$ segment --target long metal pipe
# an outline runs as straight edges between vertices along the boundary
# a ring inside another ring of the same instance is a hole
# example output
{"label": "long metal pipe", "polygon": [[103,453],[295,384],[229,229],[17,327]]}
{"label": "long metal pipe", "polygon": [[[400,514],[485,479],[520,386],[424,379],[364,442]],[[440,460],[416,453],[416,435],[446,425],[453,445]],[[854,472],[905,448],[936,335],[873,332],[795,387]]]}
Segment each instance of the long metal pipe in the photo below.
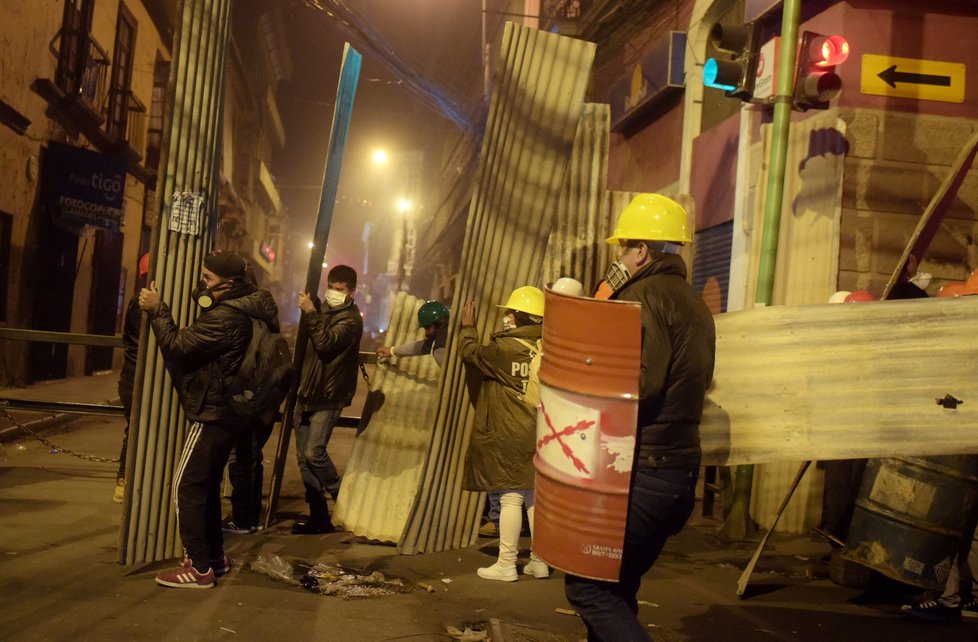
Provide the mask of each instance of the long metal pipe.
{"label": "long metal pipe", "polygon": [[[781,35],[781,47],[775,96],[771,146],[765,198],[763,232],[755,304],[759,306],[768,306],[772,303],[775,271],[777,260],[784,189],[785,171],[789,140],[794,75],[796,63],[796,47],[800,17],[801,0],[784,0]],[[753,465],[737,466],[731,511],[721,530],[721,535],[730,539],[745,539],[752,536],[756,528],[749,514],[754,470]]]}

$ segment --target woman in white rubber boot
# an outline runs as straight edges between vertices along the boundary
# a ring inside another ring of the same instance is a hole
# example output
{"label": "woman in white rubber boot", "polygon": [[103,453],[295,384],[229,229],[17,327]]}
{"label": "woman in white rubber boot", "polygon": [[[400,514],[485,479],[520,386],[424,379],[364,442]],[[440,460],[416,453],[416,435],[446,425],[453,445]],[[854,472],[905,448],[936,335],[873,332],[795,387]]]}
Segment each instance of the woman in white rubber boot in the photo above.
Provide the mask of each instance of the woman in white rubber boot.
{"label": "woman in white rubber boot", "polygon": [[[535,448],[536,412],[522,400],[529,378],[529,366],[542,334],[544,295],[538,288],[527,286],[515,289],[504,307],[503,329],[493,334],[488,345],[480,345],[475,323],[475,301],[470,301],[463,305],[457,351],[467,368],[483,377],[476,405],[476,416],[465,461],[463,487],[469,491],[502,492],[499,528],[499,557],[495,564],[478,570],[479,577],[502,581],[516,581],[518,577],[516,564],[522,520],[522,505],[526,505],[532,540],[534,470],[532,460]],[[522,568],[525,575],[537,578],[549,577],[549,567],[531,552],[530,561]]]}

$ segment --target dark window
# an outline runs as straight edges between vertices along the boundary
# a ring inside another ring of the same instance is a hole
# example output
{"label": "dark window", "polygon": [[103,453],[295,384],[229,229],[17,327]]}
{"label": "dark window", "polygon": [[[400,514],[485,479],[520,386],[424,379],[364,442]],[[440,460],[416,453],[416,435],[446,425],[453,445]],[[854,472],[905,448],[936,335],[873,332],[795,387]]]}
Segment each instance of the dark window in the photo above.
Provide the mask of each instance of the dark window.
{"label": "dark window", "polygon": [[154,170],[158,168],[163,137],[164,117],[164,110],[170,63],[157,52],[154,68],[154,79],[152,99],[150,108],[145,161],[146,167]]}
{"label": "dark window", "polygon": [[110,81],[106,128],[109,135],[117,140],[131,141],[133,136],[127,136],[127,125],[131,109],[136,109],[131,92],[131,85],[134,49],[137,25],[135,19],[123,2],[119,6],[113,55],[114,60]]}
{"label": "dark window", "polygon": [[0,322],[7,322],[7,299],[9,292],[9,279],[11,255],[11,236],[13,220],[12,215],[6,213],[0,212]]}
{"label": "dark window", "polygon": [[94,9],[94,0],[66,0],[62,26],[59,36],[58,67],[56,71],[56,84],[69,98],[84,100],[94,113],[100,113],[104,104],[106,68],[109,62],[106,53],[90,34]]}

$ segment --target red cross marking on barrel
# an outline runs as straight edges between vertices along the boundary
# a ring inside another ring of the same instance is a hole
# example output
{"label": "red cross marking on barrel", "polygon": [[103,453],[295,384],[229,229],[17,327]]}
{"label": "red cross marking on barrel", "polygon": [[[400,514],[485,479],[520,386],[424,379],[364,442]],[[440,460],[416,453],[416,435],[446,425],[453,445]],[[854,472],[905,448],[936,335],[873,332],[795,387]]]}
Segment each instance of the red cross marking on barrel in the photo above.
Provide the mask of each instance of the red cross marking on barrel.
{"label": "red cross marking on barrel", "polygon": [[539,450],[551,441],[556,440],[560,445],[564,454],[569,458],[577,470],[589,475],[590,473],[585,464],[575,455],[571,449],[561,438],[586,429],[596,424],[594,420],[583,420],[565,427],[558,431],[556,430],[546,409],[545,405],[541,400],[540,409],[546,424],[551,433],[538,441],[537,448]]}

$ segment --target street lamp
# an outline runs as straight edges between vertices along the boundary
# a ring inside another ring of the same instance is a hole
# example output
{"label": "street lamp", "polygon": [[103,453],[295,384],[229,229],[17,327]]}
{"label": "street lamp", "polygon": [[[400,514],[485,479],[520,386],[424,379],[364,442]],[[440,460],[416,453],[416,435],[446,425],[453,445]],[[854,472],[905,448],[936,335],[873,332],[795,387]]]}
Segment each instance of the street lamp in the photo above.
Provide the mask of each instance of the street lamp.
{"label": "street lamp", "polygon": [[372,154],[372,159],[373,163],[377,166],[384,166],[389,160],[389,154],[385,150],[381,149],[376,149]]}

